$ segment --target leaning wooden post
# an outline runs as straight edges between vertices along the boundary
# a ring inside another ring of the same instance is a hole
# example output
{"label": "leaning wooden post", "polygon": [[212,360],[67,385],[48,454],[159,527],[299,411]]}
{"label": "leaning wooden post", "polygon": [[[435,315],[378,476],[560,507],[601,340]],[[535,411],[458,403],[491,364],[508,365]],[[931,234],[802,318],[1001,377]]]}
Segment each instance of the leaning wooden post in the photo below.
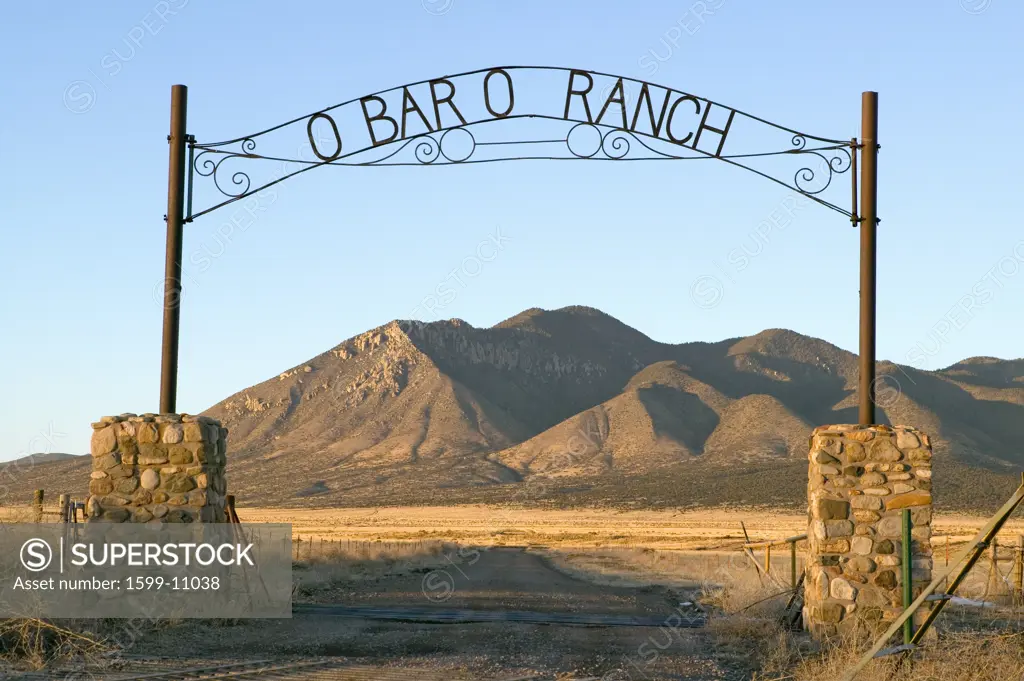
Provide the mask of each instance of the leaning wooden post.
{"label": "leaning wooden post", "polygon": [[35,490],[33,495],[34,517],[36,523],[42,522],[43,516],[43,512],[44,490],[42,489]]}
{"label": "leaning wooden post", "polygon": [[1024,535],[1019,535],[1017,543],[1016,558],[1014,566],[1014,582],[1016,593],[1018,599],[1024,600]]}
{"label": "leaning wooden post", "polygon": [[770,575],[771,567],[771,543],[769,542],[765,548],[765,570],[767,575]]}

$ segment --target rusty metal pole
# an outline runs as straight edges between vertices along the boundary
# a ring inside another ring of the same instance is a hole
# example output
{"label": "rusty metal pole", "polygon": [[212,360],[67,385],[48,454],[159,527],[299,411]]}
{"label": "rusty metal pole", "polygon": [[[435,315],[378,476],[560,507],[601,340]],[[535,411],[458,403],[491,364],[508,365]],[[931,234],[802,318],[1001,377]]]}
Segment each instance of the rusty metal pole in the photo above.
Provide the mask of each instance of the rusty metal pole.
{"label": "rusty metal pole", "polygon": [[860,204],[860,290],[859,383],[859,424],[872,425],[876,421],[875,398],[876,299],[876,247],[877,217],[877,144],[878,92],[868,91],[862,93],[862,105],[860,183],[861,187]]}
{"label": "rusty metal pole", "polygon": [[166,240],[163,330],[161,364],[160,413],[172,413],[176,411],[176,399],[181,291],[181,272],[185,183],[186,133],[187,88],[183,85],[173,85],[171,92],[170,132],[168,136],[169,150],[168,199],[166,217]]}

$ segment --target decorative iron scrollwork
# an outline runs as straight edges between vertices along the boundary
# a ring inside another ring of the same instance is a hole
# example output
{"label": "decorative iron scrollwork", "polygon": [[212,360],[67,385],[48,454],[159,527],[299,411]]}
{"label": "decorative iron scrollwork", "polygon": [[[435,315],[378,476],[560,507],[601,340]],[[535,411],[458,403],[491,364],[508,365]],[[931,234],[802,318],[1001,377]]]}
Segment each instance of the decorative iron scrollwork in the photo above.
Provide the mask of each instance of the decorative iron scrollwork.
{"label": "decorative iron scrollwork", "polygon": [[[838,147],[832,149],[803,151],[797,153],[808,154],[818,157],[823,162],[817,167],[827,177],[818,189],[813,189],[809,184],[814,182],[817,176],[814,169],[810,167],[804,167],[796,171],[794,175],[793,185],[798,191],[810,195],[816,195],[828,188],[835,174],[843,174],[852,167],[852,156],[848,148]],[[833,152],[827,156],[824,151]]]}
{"label": "decorative iron scrollwork", "polygon": [[220,150],[207,149],[197,145],[202,151],[194,157],[193,166],[195,173],[200,176],[212,178],[215,186],[220,193],[228,197],[241,198],[248,194],[252,185],[250,176],[244,171],[237,170],[231,174],[230,180],[232,184],[242,189],[234,191],[224,188],[221,184],[220,173],[222,165],[227,161],[238,158],[260,158],[255,154],[256,142],[251,138],[243,138],[239,144],[241,151],[233,153],[226,153]]}
{"label": "decorative iron scrollwork", "polygon": [[[244,137],[214,143],[194,144],[195,155],[189,172],[213,179],[213,186],[225,199],[186,218],[190,220],[317,166],[451,165],[534,159],[627,161],[640,160],[719,160],[745,169],[802,194],[849,217],[854,213],[823,198],[835,176],[849,171],[853,164],[854,143],[807,134],[684,92],[614,75],[560,68],[515,66],[479,70],[407,85],[345,102]],[[553,79],[566,88],[554,111],[516,111],[514,72]],[[256,153],[257,140],[293,126],[303,126],[306,139],[295,152]],[[520,134],[514,140],[478,138],[478,128],[520,125],[528,121],[545,125],[553,132]],[[282,172],[255,187],[248,168],[239,169],[237,162],[282,162]],[[467,116],[460,97],[468,82],[482,87],[478,117]],[[816,163],[803,162],[796,170],[780,168],[781,160],[793,155],[816,159]],[[605,87],[599,101],[589,102],[588,95],[596,95],[595,78],[614,79],[614,84]],[[627,102],[625,82],[640,87],[635,103]],[[771,134],[786,136],[772,141]]]}

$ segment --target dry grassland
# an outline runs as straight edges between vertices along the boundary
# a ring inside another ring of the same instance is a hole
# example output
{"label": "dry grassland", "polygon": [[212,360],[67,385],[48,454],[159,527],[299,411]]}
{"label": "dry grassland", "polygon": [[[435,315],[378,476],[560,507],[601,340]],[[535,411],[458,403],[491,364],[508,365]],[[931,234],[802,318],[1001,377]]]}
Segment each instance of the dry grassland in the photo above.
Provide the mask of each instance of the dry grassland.
{"label": "dry grassland", "polygon": [[[745,525],[752,541],[788,537],[806,532],[806,515],[768,509],[739,509],[622,511],[599,509],[558,510],[523,509],[481,505],[462,506],[301,509],[238,507],[242,522],[292,523],[294,536],[386,541],[431,539],[481,545],[514,546],[638,547],[667,550],[736,550],[744,541],[741,522]],[[939,559],[947,535],[952,546],[970,539],[988,520],[983,517],[938,514],[933,524],[933,542]],[[1000,537],[1007,546],[1024,532],[1024,518],[1019,514],[1004,527]]]}
{"label": "dry grassland", "polygon": [[[701,662],[718,670],[686,679],[734,678],[755,681],[833,681],[855,662],[863,646],[837,640],[823,646],[804,634],[786,631],[779,622],[789,580],[789,555],[784,549],[772,554],[773,580],[760,578],[740,549],[744,541],[742,522],[753,541],[793,536],[806,532],[806,516],[767,509],[674,511],[540,510],[467,505],[448,507],[391,507],[355,509],[310,509],[238,508],[242,522],[292,523],[299,555],[295,563],[295,600],[325,602],[429,604],[421,590],[422,575],[442,567],[458,578],[452,600],[437,605],[469,608],[488,589],[501,590],[513,582],[487,572],[486,561],[474,564],[475,556],[456,569],[454,559],[464,547],[526,547],[526,554],[512,550],[495,554],[536,556],[552,569],[576,579],[580,595],[592,594],[603,607],[610,607],[610,594],[633,588],[654,604],[659,593],[697,602],[709,617],[706,629],[565,630],[553,637],[543,628],[514,625],[472,625],[452,626],[342,621],[330,624],[330,646],[368,660],[420,659],[417,651],[446,651],[446,663],[501,664],[562,672],[564,679],[681,679]],[[913,665],[897,670],[895,658],[874,662],[857,681],[1018,681],[1024,674],[1024,610],[992,587],[987,560],[981,562],[959,594],[1001,603],[1001,607],[948,606],[941,619],[942,638],[916,654]],[[324,623],[241,624],[223,631],[244,650],[289,645],[323,655]],[[943,566],[947,536],[951,553],[983,525],[987,518],[939,514],[932,528],[936,570]],[[174,627],[177,636],[201,641],[210,635],[212,625],[192,623]],[[1009,547],[1024,530],[1024,521],[1017,516],[1002,530],[1001,545]],[[536,595],[523,591],[508,608],[541,608]],[[10,630],[17,622],[7,621],[6,637],[35,644],[40,637]],[[642,652],[664,637],[672,643],[652,657]],[[3,654],[39,658],[40,652],[32,647]],[[568,654],[576,659],[570,672],[561,664]],[[537,573],[537,589],[553,578]],[[1004,576],[1010,569],[1009,561],[999,567]]]}

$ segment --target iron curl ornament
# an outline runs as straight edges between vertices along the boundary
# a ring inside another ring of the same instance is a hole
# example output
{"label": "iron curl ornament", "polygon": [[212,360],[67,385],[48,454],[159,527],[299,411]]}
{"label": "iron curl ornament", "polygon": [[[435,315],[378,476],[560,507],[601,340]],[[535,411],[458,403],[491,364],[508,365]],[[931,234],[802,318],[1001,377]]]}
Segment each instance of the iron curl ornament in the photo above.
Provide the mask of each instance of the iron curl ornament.
{"label": "iron curl ornament", "polygon": [[[811,135],[673,88],[599,72],[557,67],[508,66],[483,69],[424,80],[352,99],[249,135],[212,143],[190,142],[187,221],[320,166],[449,166],[517,160],[567,160],[636,161],[718,160],[760,175],[856,221],[856,208],[845,208],[826,198],[835,178],[856,166],[857,142]],[[203,210],[192,212],[194,178],[212,179],[212,190],[221,197]],[[270,177],[253,181],[257,162]],[[279,164],[276,173],[265,170]],[[795,164],[785,160],[800,157]]]}

